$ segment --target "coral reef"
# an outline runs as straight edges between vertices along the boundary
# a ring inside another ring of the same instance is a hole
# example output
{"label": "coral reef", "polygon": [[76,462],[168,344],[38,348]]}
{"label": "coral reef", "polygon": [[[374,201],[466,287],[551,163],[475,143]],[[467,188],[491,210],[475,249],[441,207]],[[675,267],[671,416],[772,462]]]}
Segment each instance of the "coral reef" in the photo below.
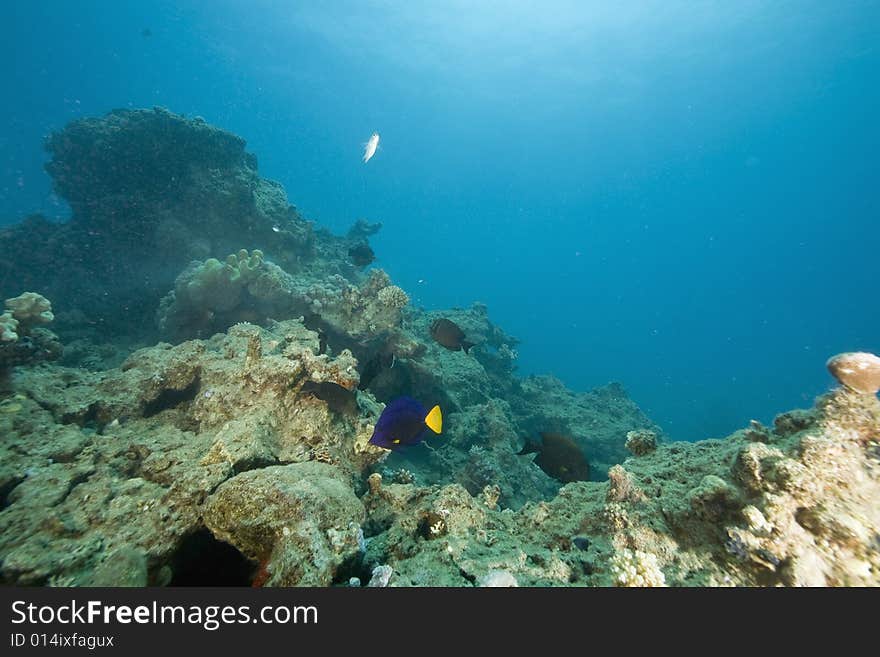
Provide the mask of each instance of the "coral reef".
{"label": "coral reef", "polygon": [[[843,386],[822,396],[812,409],[783,413],[768,427],[756,422],[722,440],[671,443],[616,382],[577,394],[551,376],[516,376],[516,340],[490,321],[486,305],[425,312],[380,269],[367,269],[374,255],[366,241],[380,226],[360,219],[345,237],[335,237],[300,218],[279,185],[261,178],[241,139],[201,122],[158,109],[121,111],[75,122],[49,137],[49,172],[74,211],[70,222],[55,225],[36,217],[0,232],[0,277],[61,301],[54,323],[67,344],[61,362],[61,343],[44,326],[54,318],[48,299],[31,292],[8,300],[0,321],[0,584],[131,586],[181,584],[392,586],[591,586],[880,585],[880,418],[874,355],[842,354],[828,364]],[[368,443],[384,404],[403,394],[444,410],[444,433],[406,451],[391,453]],[[541,434],[563,436],[583,458],[579,476],[550,477],[523,444]],[[445,348],[430,333],[441,318],[457,325],[468,349]]]}
{"label": "coral reef", "polygon": [[[787,429],[767,432],[767,442],[754,442],[748,428],[721,440],[659,444],[656,450],[614,468],[608,483],[582,482],[567,484],[550,502],[528,503],[520,511],[492,510],[454,485],[424,488],[392,484],[365,495],[368,530],[382,529],[371,539],[366,557],[393,566],[397,585],[467,585],[480,582],[495,570],[505,570],[522,585],[679,586],[792,585],[880,585],[880,519],[875,502],[880,496],[880,402],[841,388],[819,399],[813,411],[792,413],[801,419],[796,430],[788,431],[790,413],[779,417],[777,425]],[[418,520],[429,513],[441,514],[448,529],[441,539],[425,539],[418,531]]]}
{"label": "coral reef", "polygon": [[[17,368],[11,375],[17,395],[0,403],[0,433],[3,437],[0,479],[4,507],[0,515],[0,550],[3,581],[24,584],[46,583],[51,577],[64,577],[77,584],[92,584],[104,555],[118,548],[143,552],[151,584],[175,579],[174,562],[186,538],[205,528],[203,517],[209,507],[218,533],[234,521],[231,510],[238,472],[274,472],[265,466],[292,464],[327,466],[320,477],[339,479],[355,509],[361,504],[350,490],[366,469],[385,455],[367,443],[375,416],[358,405],[356,361],[346,351],[333,358],[318,354],[318,336],[294,319],[265,328],[241,324],[209,341],[192,341],[173,347],[167,343],[133,353],[120,368],[96,373],[59,367],[47,369]],[[270,582],[296,583],[296,574],[274,564]],[[323,582],[333,569],[331,559],[320,573],[298,571],[305,582]],[[242,558],[259,559],[269,556],[248,544],[241,542]],[[348,524],[361,518],[355,514],[338,527],[341,541],[353,531]],[[293,542],[277,555],[282,561],[292,555]],[[336,403],[341,395],[355,398],[350,405]],[[334,543],[324,555],[345,552]]]}
{"label": "coral reef", "polygon": [[58,332],[67,341],[69,326],[61,319],[73,310],[81,313],[105,337],[156,340],[153,318],[159,299],[171,288],[175,275],[194,259],[221,258],[240,249],[242,241],[274,254],[272,258],[289,272],[315,265],[320,250],[345,250],[350,240],[317,234],[288,201],[281,185],[258,176],[256,158],[245,151],[245,140],[196,119],[189,119],[160,108],[112,111],[106,117],[79,119],[47,137],[45,146],[51,157],[46,166],[57,193],[71,205],[72,217],[67,223],[54,223],[36,215],[17,225],[0,229],[0,295],[18,292],[3,286],[3,282],[41,291],[57,302]]}

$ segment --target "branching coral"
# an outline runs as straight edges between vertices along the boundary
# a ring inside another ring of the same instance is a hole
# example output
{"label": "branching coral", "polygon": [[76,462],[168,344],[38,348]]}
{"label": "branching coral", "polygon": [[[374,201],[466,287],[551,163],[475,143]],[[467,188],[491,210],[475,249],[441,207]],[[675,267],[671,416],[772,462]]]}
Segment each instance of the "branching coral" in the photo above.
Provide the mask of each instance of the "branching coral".
{"label": "branching coral", "polygon": [[344,336],[357,342],[365,342],[378,335],[393,331],[400,326],[402,309],[408,304],[409,298],[402,289],[392,284],[387,274],[380,270],[372,270],[367,280],[357,287],[341,276],[330,277],[325,281],[311,286],[303,295],[314,318],[325,326],[328,331],[338,336]]}
{"label": "branching coral", "polygon": [[392,309],[403,309],[409,302],[409,297],[401,288],[395,285],[389,285],[380,289],[377,294],[377,298],[380,304]]}
{"label": "branching coral", "polygon": [[662,587],[666,586],[665,576],[661,569],[656,555],[638,550],[632,550],[628,548],[624,548],[615,553],[611,560],[611,570],[614,576],[614,585],[626,587]]}
{"label": "branching coral", "polygon": [[186,295],[192,303],[215,312],[223,312],[231,310],[239,305],[243,294],[260,273],[263,263],[263,253],[255,249],[252,254],[243,249],[236,254],[229,255],[223,263],[213,258],[206,260],[199,269],[186,284]]}
{"label": "branching coral", "polygon": [[241,249],[238,253],[229,255],[224,262],[211,258],[203,262],[194,262],[177,279],[174,290],[163,298],[157,316],[159,325],[163,332],[172,337],[179,338],[198,337],[224,330],[236,322],[247,321],[262,323],[270,317],[284,318],[292,313],[293,300],[291,279],[285,272],[275,265],[264,260],[263,252],[256,249],[251,252]]}

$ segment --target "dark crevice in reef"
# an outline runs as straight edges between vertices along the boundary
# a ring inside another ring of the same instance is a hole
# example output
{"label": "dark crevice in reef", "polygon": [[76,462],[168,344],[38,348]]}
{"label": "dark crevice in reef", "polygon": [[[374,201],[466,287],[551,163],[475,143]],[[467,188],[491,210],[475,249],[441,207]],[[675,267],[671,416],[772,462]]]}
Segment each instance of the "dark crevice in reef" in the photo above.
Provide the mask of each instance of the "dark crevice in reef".
{"label": "dark crevice in reef", "polygon": [[388,530],[392,527],[394,519],[391,515],[384,515],[380,517],[376,517],[369,515],[366,520],[362,525],[362,528],[365,538],[369,538],[377,536]]}
{"label": "dark crevice in reef", "polygon": [[70,481],[68,485],[67,490],[58,504],[62,504],[69,496],[77,486],[89,480],[93,473],[94,472],[83,472],[75,475]]}
{"label": "dark crevice in reef", "polygon": [[93,428],[100,431],[105,423],[100,421],[100,404],[97,402],[93,402],[83,411],[64,413],[61,418],[62,424],[75,424],[83,428]]}
{"label": "dark crevice in reef", "polygon": [[332,584],[335,585],[347,585],[352,578],[357,578],[362,584],[366,584],[370,579],[372,574],[371,571],[376,564],[367,564],[363,557],[363,553],[358,552],[347,559],[340,564],[335,573]]}
{"label": "dark crevice in reef", "polygon": [[[282,462],[277,459],[256,457],[249,459],[243,459],[235,463],[233,467],[233,474],[239,474],[248,471],[263,469],[269,467],[280,465]],[[217,484],[218,488],[221,484]],[[213,489],[210,493],[213,494]]]}
{"label": "dark crevice in reef", "polygon": [[193,400],[197,394],[201,379],[197,376],[186,388],[180,390],[172,389],[163,389],[161,393],[151,401],[145,404],[143,411],[143,417],[147,418],[155,415],[161,412],[178,406],[182,404]]}
{"label": "dark crevice in reef", "polygon": [[217,540],[209,530],[202,528],[188,535],[182,540],[172,558],[171,566],[173,573],[169,586],[250,586],[257,566],[230,544]]}
{"label": "dark crevice in reef", "polygon": [[24,481],[24,477],[14,477],[0,484],[0,510],[6,509],[10,505],[9,496],[14,489],[22,482]]}

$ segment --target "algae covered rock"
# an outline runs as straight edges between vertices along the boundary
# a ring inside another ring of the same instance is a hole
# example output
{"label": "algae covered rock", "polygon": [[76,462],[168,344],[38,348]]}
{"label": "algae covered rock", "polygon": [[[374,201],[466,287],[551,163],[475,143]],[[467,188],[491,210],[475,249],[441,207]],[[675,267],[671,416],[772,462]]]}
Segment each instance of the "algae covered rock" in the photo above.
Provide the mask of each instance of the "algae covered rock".
{"label": "algae covered rock", "polygon": [[626,434],[625,448],[636,456],[643,456],[655,450],[657,446],[657,437],[655,432],[646,429],[631,431]]}
{"label": "algae covered rock", "polygon": [[108,554],[105,559],[95,570],[89,585],[97,587],[143,587],[148,585],[148,569],[146,557],[142,551],[129,547],[122,547]]}
{"label": "algae covered rock", "polygon": [[364,507],[354,494],[348,481],[338,469],[328,464],[310,462],[263,468],[239,474],[221,485],[207,502],[204,516],[206,525],[216,537],[232,544],[250,559],[264,564],[268,575],[267,584],[277,586],[310,585],[327,585],[332,582],[340,565],[347,560],[357,556],[361,548],[358,539],[359,525],[364,521]]}
{"label": "algae covered rock", "polygon": [[[374,415],[358,405],[356,361],[346,352],[333,357],[319,352],[318,336],[295,320],[264,329],[241,324],[207,342],[193,341],[178,345],[162,344],[133,353],[121,367],[97,373],[60,367],[18,368],[10,376],[16,394],[0,401],[0,486],[4,492],[4,507],[0,512],[0,582],[17,584],[142,582],[141,553],[150,584],[174,582],[181,569],[178,562],[188,539],[202,529],[202,509],[208,495],[227,479],[252,468],[303,461],[343,474],[337,477],[354,501],[353,482],[384,453],[368,444]],[[346,521],[327,533],[331,554],[348,554],[360,537],[346,510]],[[125,555],[130,567],[115,572],[109,554]]]}
{"label": "algae covered rock", "polygon": [[786,414],[777,431],[761,430],[761,441],[753,440],[754,426],[723,439],[692,443],[662,442],[656,449],[610,469],[608,483],[580,482],[564,485],[553,500],[527,503],[517,511],[496,509],[444,488],[392,484],[377,487],[363,499],[367,508],[368,560],[393,566],[395,585],[477,585],[492,570],[505,570],[521,585],[628,586],[791,586],[878,585],[880,520],[875,502],[880,498],[880,470],[877,466],[877,445],[880,441],[880,401],[840,388],[819,399],[814,410]]}

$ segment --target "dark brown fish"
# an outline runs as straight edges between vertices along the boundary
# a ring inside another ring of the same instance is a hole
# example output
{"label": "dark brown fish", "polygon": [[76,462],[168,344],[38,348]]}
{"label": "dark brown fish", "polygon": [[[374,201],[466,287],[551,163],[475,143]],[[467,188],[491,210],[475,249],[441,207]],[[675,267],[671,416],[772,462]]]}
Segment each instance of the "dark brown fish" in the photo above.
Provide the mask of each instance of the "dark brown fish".
{"label": "dark brown fish", "polygon": [[352,263],[356,266],[361,267],[365,267],[370,264],[375,260],[375,254],[371,247],[364,241],[349,248],[348,253]]}
{"label": "dark brown fish", "polygon": [[571,437],[557,433],[548,432],[540,434],[541,444],[527,440],[525,445],[519,453],[524,454],[534,452],[538,454],[534,462],[547,474],[563,483],[589,480],[589,464],[582,450]]}
{"label": "dark brown fish", "polygon": [[302,394],[309,394],[326,402],[329,408],[333,411],[342,415],[349,415],[357,413],[357,402],[355,393],[335,383],[329,381],[317,383],[309,381],[304,384],[299,392]]}
{"label": "dark brown fish", "polygon": [[359,389],[366,390],[372,381],[383,371],[392,367],[395,361],[394,352],[381,351],[365,362],[360,372]]}
{"label": "dark brown fish", "polygon": [[431,325],[430,330],[432,338],[442,346],[449,350],[454,351],[462,350],[467,353],[474,343],[467,341],[464,333],[458,325],[450,320],[443,318],[435,320]]}

